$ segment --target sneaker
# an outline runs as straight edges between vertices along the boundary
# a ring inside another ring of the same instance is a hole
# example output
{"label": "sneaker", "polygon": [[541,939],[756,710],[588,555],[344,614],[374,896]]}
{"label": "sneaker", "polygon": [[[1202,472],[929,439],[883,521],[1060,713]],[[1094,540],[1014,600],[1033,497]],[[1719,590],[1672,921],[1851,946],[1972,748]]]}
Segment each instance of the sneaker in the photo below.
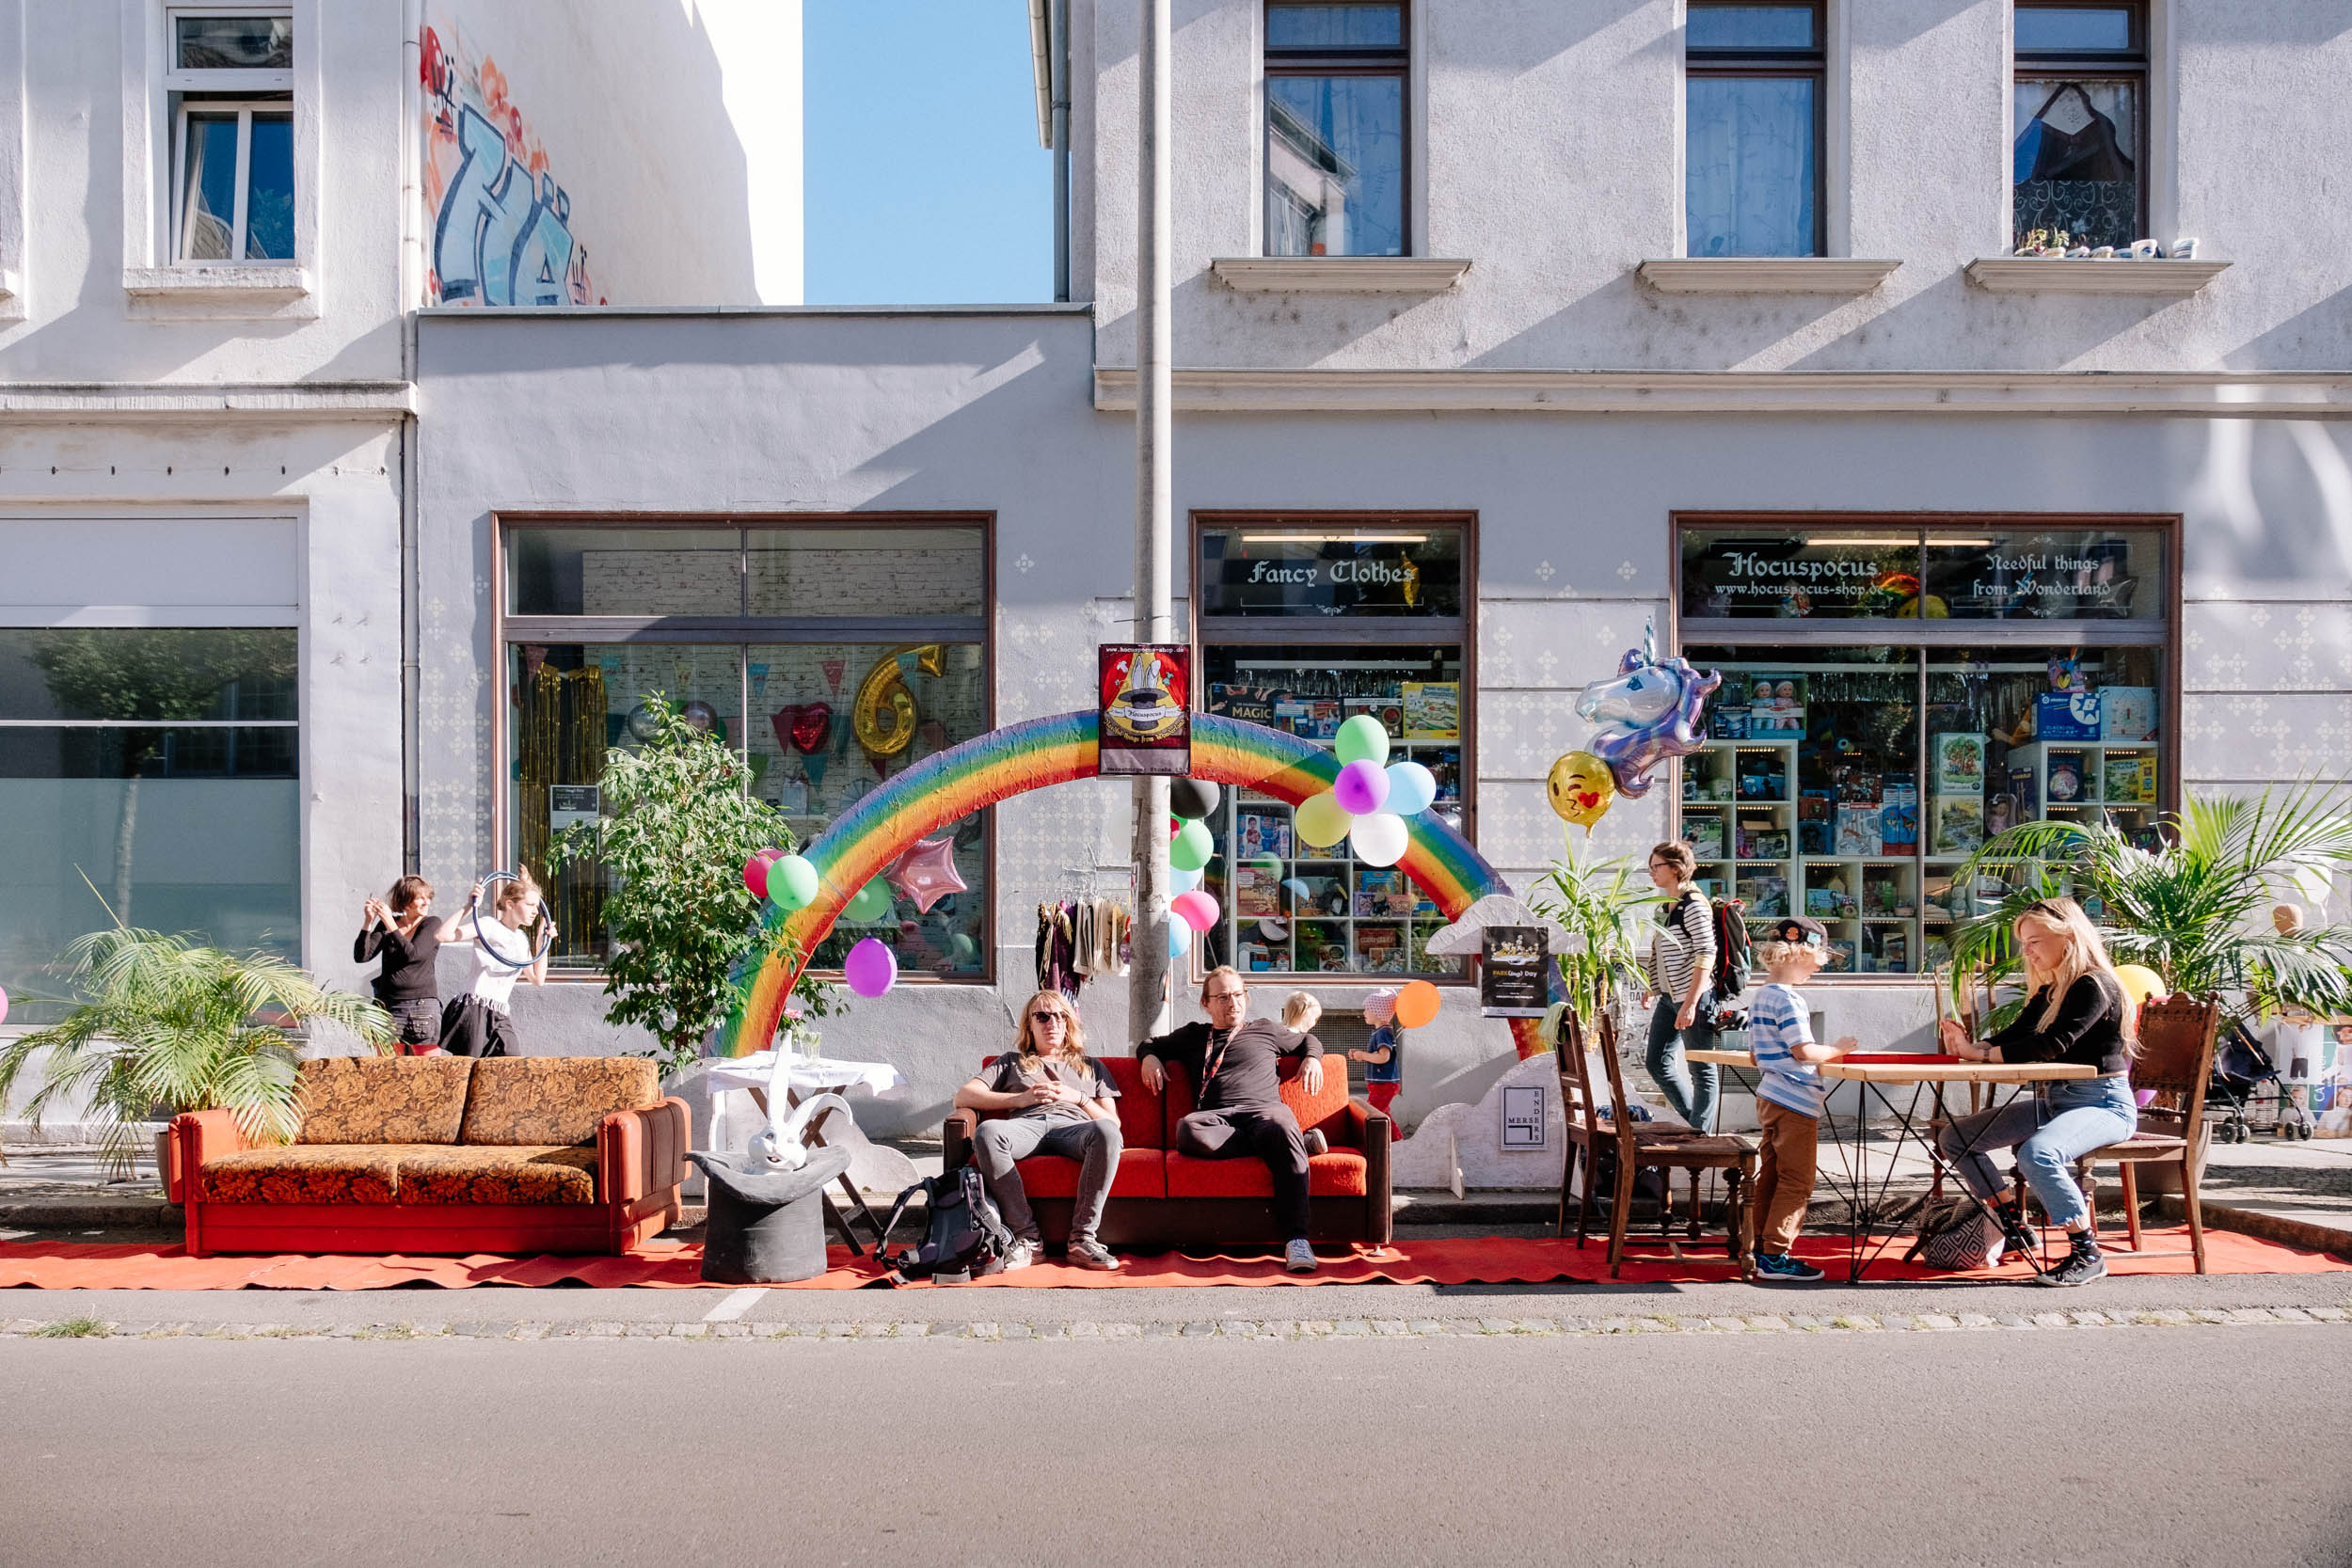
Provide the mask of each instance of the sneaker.
{"label": "sneaker", "polygon": [[1029,1267],[1035,1260],[1036,1249],[1034,1243],[1026,1240],[1016,1239],[1009,1247],[1001,1262],[999,1272],[1008,1272]]}
{"label": "sneaker", "polygon": [[1328,1152],[1329,1146],[1327,1135],[1319,1129],[1306,1131],[1303,1134],[1304,1146],[1310,1156],[1321,1155]]}
{"label": "sneaker", "polygon": [[2045,1286],[2061,1288],[2078,1286],[2105,1277],[2106,1273],[2102,1254],[2097,1249],[2077,1247],[2055,1268],[2036,1275],[2036,1283]]}
{"label": "sneaker", "polygon": [[1756,1282],[1810,1282],[1824,1279],[1823,1272],[1788,1254],[1759,1254],[1755,1258]]}
{"label": "sneaker", "polygon": [[1317,1271],[1319,1264],[1310,1242],[1304,1238],[1295,1238],[1287,1243],[1285,1259],[1285,1271],[1295,1274],[1311,1274]]}
{"label": "sneaker", "polygon": [[1092,1238],[1073,1241],[1067,1248],[1067,1261],[1075,1266],[1104,1272],[1115,1272],[1120,1266],[1118,1258],[1100,1243]]}

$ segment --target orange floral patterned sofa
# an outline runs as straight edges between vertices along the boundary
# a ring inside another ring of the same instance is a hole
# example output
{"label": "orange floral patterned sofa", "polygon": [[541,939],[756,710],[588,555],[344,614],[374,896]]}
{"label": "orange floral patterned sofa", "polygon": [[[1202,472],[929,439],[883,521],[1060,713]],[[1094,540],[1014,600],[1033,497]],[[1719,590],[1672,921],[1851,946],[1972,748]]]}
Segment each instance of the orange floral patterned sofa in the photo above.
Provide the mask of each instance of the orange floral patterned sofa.
{"label": "orange floral patterned sofa", "polygon": [[656,1064],[643,1057],[432,1057],[314,1058],[299,1064],[305,1119],[294,1144],[252,1145],[225,1110],[181,1115],[171,1122],[167,1176],[170,1196],[183,1206],[187,1252],[426,1253],[625,1252],[677,1220],[690,1130],[687,1105],[661,1096]]}

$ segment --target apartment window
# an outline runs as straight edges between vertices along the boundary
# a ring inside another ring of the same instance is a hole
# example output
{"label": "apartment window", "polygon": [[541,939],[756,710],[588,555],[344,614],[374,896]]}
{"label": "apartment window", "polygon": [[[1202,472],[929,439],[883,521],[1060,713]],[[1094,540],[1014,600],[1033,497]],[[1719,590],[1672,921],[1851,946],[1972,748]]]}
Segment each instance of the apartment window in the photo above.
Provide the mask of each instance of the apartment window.
{"label": "apartment window", "polygon": [[1692,257],[1815,256],[1823,253],[1821,188],[1825,57],[1822,8],[1818,4],[1719,4],[1690,0],[1686,24],[1686,254]]}
{"label": "apartment window", "polygon": [[1265,254],[1272,256],[1401,256],[1407,252],[1406,123],[1408,55],[1406,5],[1271,1],[1265,10]]}
{"label": "apartment window", "polygon": [[2017,0],[2014,18],[2013,244],[2021,245],[2038,230],[2055,238],[2062,230],[2071,245],[2127,247],[2148,229],[2142,174],[2146,138],[2147,30],[2145,8],[2137,4],[2057,5]]}
{"label": "apartment window", "polygon": [[[1470,731],[1464,652],[1473,641],[1468,616],[1470,529],[1461,515],[1352,515],[1203,518],[1197,533],[1198,632],[1207,711],[1265,724],[1328,748],[1344,720],[1362,713],[1376,717],[1391,736],[1391,756],[1426,765],[1438,781],[1435,811],[1457,829],[1463,827]],[[1248,787],[1228,792],[1210,822],[1217,849],[1203,877],[1223,918],[1204,939],[1206,963],[1229,962],[1248,972],[1459,975],[1459,962],[1425,951],[1445,916],[1398,868],[1359,863],[1346,842],[1316,847],[1297,837],[1291,806]]]}
{"label": "apartment window", "polygon": [[1973,888],[1956,885],[1956,870],[1986,839],[2026,820],[2106,821],[2146,846],[2157,843],[2161,813],[2178,799],[2168,649],[2175,645],[2169,529],[2158,522],[2056,518],[1869,522],[1864,519],[1685,522],[1680,529],[1679,634],[1685,657],[1724,677],[1707,706],[1704,748],[1680,765],[1679,824],[1709,893],[1742,899],[1753,921],[1804,912],[1831,931],[1831,971],[1854,974],[1922,974],[1948,961],[1954,925],[1996,905],[2009,890],[1988,878]]}
{"label": "apartment window", "polygon": [[175,261],[202,263],[292,262],[294,256],[294,196],[292,91],[293,33],[289,15],[173,8],[167,16],[170,67],[165,82],[172,99],[171,250]]}
{"label": "apartment window", "polygon": [[[805,844],[890,775],[992,728],[987,626],[987,531],[978,524],[866,517],[754,526],[702,520],[662,526],[514,525],[505,530],[505,834],[511,855],[548,885],[559,927],[555,967],[593,973],[610,950],[601,907],[610,878],[600,865],[577,863],[547,876],[549,838],[567,825],[596,817],[607,751],[638,745],[650,734],[645,698],[660,691],[689,720],[744,754],[754,794],[776,807]],[[842,920],[811,958],[815,968],[838,968],[850,945],[870,935],[894,947],[903,971],[960,979],[986,978],[989,948],[989,812],[941,827],[966,888],[921,909],[908,899],[873,923]]]}

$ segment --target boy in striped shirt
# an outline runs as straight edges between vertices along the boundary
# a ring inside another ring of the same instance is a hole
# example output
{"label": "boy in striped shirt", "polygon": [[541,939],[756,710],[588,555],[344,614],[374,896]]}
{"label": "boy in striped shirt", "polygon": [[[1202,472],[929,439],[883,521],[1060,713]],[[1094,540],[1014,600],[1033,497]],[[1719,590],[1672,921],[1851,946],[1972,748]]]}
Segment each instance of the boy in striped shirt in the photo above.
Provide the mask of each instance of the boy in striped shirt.
{"label": "boy in striped shirt", "polygon": [[1851,1036],[1825,1046],[1812,1040],[1807,1004],[1796,987],[1812,977],[1828,958],[1826,927],[1807,916],[1780,918],[1756,950],[1770,980],[1754,993],[1748,1011],[1749,1044],[1759,1072],[1757,1109],[1763,1145],[1755,1202],[1760,1217],[1756,1261],[1757,1282],[1810,1281],[1823,1278],[1822,1272],[1790,1257],[1789,1248],[1803,1226],[1816,1179],[1819,1121],[1824,1108],[1824,1089],[1817,1065],[1852,1052],[1858,1042]]}

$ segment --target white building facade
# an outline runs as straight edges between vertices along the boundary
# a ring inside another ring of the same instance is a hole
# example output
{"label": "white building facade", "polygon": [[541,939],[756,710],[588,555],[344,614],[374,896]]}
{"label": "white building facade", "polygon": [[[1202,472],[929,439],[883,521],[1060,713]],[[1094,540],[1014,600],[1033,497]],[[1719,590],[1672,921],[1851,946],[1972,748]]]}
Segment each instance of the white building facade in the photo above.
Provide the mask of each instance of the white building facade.
{"label": "white building facade", "polygon": [[[1698,843],[1705,879],[1757,913],[1811,909],[1832,925],[1841,971],[1820,985],[1826,1026],[1889,1042],[1920,1037],[1931,1019],[1927,974],[1965,899],[1948,874],[1982,834],[2026,816],[2103,815],[2140,832],[2185,795],[2341,772],[2352,750],[2352,266],[2324,207],[2352,112],[2326,85],[2352,65],[2352,29],[2288,0],[2040,6],[2020,0],[1367,4],[1200,0],[1175,31],[1177,585],[1204,705],[1317,736],[1352,711],[1375,711],[1446,785],[1442,806],[1519,889],[1565,851],[1542,781],[1589,734],[1574,697],[1645,638],[1725,673],[1703,753],[1603,819],[1592,850],[1633,855],[1671,833]],[[1068,123],[1068,309],[422,318],[422,581],[452,620],[422,671],[424,868],[446,885],[534,849],[649,689],[702,704],[806,837],[895,770],[991,726],[1089,705],[1095,644],[1126,635],[1132,506],[1136,8],[1036,5],[1041,128]],[[968,890],[863,929],[898,945],[905,982],[826,1028],[828,1052],[898,1061],[914,1088],[864,1118],[883,1132],[928,1128],[1035,983],[1040,908],[1125,888],[1125,791],[1089,784],[1018,798],[956,827],[951,858]],[[1369,989],[1442,968],[1420,950],[1437,913],[1375,869],[1303,846],[1279,804],[1241,798],[1217,821],[1222,926],[1195,950],[1322,995],[1343,1043]],[[1438,1022],[1410,1037],[1403,1117],[1478,1099],[1515,1059],[1509,1037],[1454,984]],[[532,1049],[642,1049],[598,1022],[592,887],[575,891],[573,981],[524,1000]],[[874,750],[854,713],[869,673],[912,694],[921,728],[902,752]],[[1079,990],[1096,1044],[1126,1049],[1123,981]],[[2265,116],[2295,126],[2250,160],[2245,128]]]}
{"label": "white building facade", "polygon": [[428,609],[415,594],[413,312],[431,302],[562,307],[798,299],[798,5],[293,0],[249,5],[8,0],[0,5],[0,983],[18,998],[9,1027],[40,1021],[66,943],[109,919],[282,953],[340,978],[359,901],[398,876],[415,839],[414,703],[404,699]]}

